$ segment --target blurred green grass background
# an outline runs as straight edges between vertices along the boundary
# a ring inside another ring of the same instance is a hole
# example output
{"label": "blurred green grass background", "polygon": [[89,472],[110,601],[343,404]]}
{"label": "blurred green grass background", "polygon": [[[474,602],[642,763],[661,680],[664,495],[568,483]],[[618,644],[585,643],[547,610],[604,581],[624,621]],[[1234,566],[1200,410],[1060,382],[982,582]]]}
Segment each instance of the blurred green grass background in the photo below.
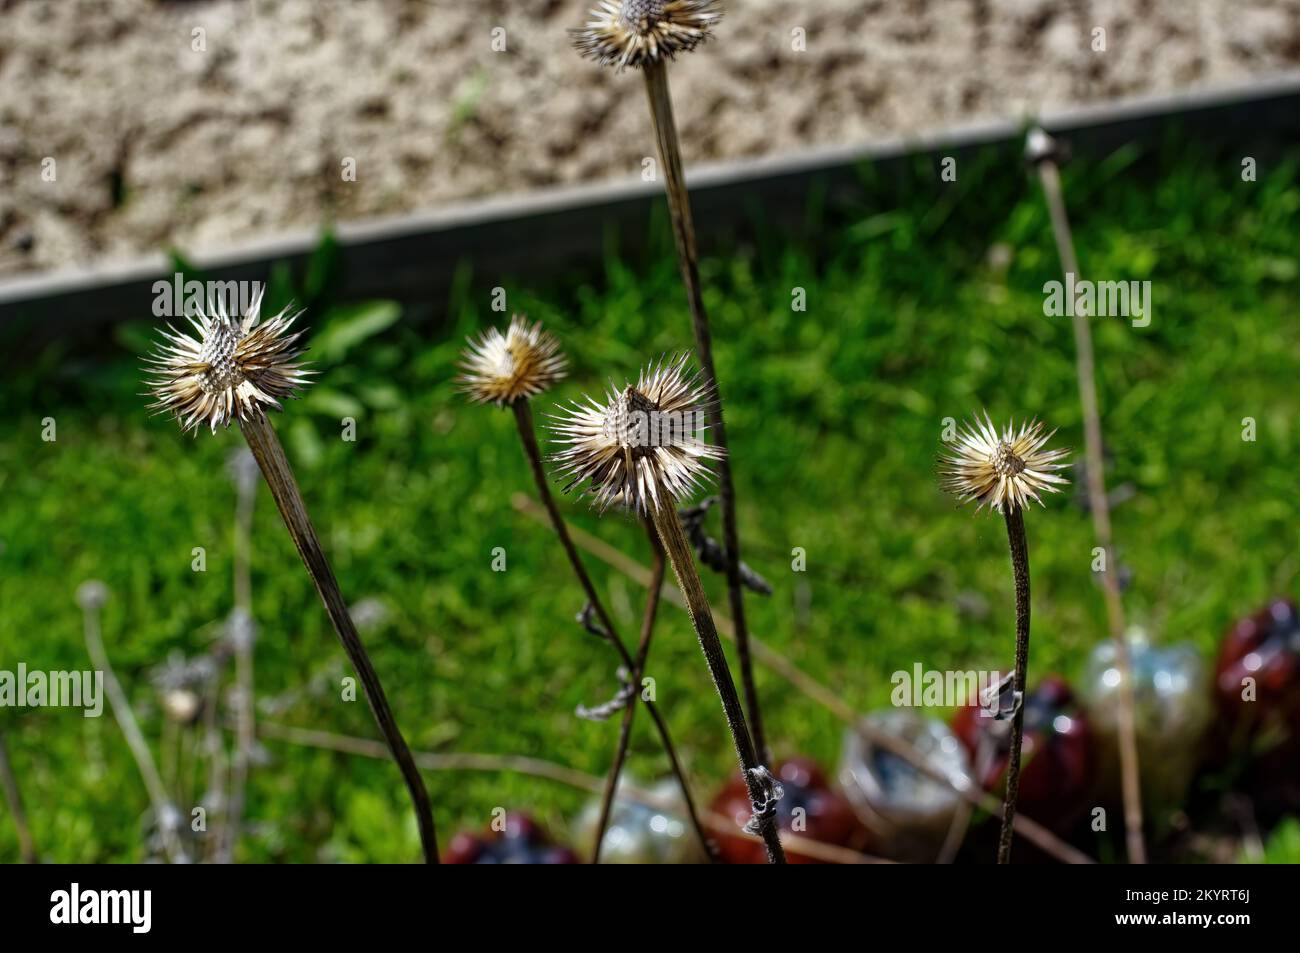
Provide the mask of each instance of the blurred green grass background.
{"label": "blurred green grass background", "polygon": [[[894,670],[1007,667],[1012,652],[1011,587],[1002,522],[959,507],[939,492],[933,474],[943,420],[986,408],[995,420],[1036,414],[1061,429],[1056,442],[1082,450],[1070,319],[1044,317],[1042,283],[1060,277],[1046,213],[1036,183],[1018,166],[988,155],[962,161],[956,183],[941,183],[929,163],[888,179],[864,168],[861,203],[825,212],[814,202],[803,238],[760,227],[757,240],[714,252],[702,265],[735,464],[744,556],[776,589],[747,603],[753,632],[863,710],[887,704]],[[617,658],[572,621],[583,600],[551,534],[509,505],[532,487],[509,412],[467,405],[454,388],[455,364],[466,335],[504,320],[478,286],[505,285],[511,309],[544,320],[571,357],[571,378],[533,404],[539,419],[556,403],[622,380],[652,356],[691,346],[688,316],[663,218],[647,253],[625,257],[612,248],[600,270],[526,288],[463,269],[445,320],[376,301],[308,311],[320,382],[275,419],[347,598],[380,600],[390,611],[365,640],[414,749],[532,754],[603,775],[618,729],[574,718],[574,706],[609,698]],[[1215,155],[1181,139],[1145,156],[1129,149],[1066,168],[1065,181],[1085,278],[1152,281],[1153,322],[1140,330],[1117,318],[1094,321],[1111,485],[1136,491],[1113,512],[1119,559],[1135,574],[1125,605],[1158,643],[1191,641],[1209,657],[1228,623],[1276,594],[1296,594],[1300,243],[1300,152],[1261,165],[1259,182],[1242,182],[1239,157]],[[206,652],[231,608],[234,489],[225,469],[239,433],[183,437],[173,422],[147,416],[138,363],[154,329],[134,321],[94,355],[67,341],[6,376],[0,440],[0,668],[87,669],[75,588],[85,578],[103,579],[113,593],[103,615],[106,649],[156,743],[162,722],[147,675],[172,652]],[[392,765],[265,740],[269,761],[253,770],[240,861],[409,860],[419,855],[415,825]],[[0,712],[40,853],[48,861],[138,861],[146,795],[113,718],[47,709]],[[298,696],[275,721],[374,738],[365,703],[339,700],[346,662],[264,487],[259,487],[255,521],[253,593],[259,697]],[[1102,600],[1091,573],[1093,530],[1072,489],[1028,519],[1034,590],[1032,678],[1054,670],[1072,677],[1105,630]],[[735,768],[720,709],[685,614],[663,611],[648,671],[702,799]],[[428,773],[440,834],[486,827],[494,807],[532,811],[563,840],[585,793],[510,774]],[[842,725],[761,667],[757,679],[776,756],[804,753],[835,765]],[[647,542],[635,521],[566,502],[571,520],[648,564]],[[588,560],[626,638],[632,638],[644,598],[637,585]],[[644,780],[666,770],[647,718],[637,718],[629,771]],[[277,275],[270,296],[325,300],[321,268],[306,276]],[[14,827],[0,821],[0,861],[18,858]],[[357,442],[340,440],[343,416],[357,419]],[[792,548],[807,550],[807,572],[791,572]],[[190,570],[194,546],[206,548],[207,572]],[[44,417],[56,418],[57,442],[40,440]],[[496,546],[507,549],[507,572],[491,571]],[[1257,441],[1242,441],[1243,417],[1257,420]],[[806,289],[807,311],[791,310],[793,288]]]}

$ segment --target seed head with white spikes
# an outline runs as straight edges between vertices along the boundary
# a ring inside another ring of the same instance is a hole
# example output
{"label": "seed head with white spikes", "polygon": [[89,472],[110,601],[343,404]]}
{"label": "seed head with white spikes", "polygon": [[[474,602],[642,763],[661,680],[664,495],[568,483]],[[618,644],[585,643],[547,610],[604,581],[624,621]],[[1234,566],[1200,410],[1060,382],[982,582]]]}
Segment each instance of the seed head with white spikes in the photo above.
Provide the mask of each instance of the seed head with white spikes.
{"label": "seed head with white spikes", "polygon": [[943,487],[963,501],[978,501],[980,510],[986,505],[1000,513],[1008,506],[1013,509],[1024,508],[1031,499],[1042,505],[1041,492],[1057,492],[1057,486],[1070,482],[1057,473],[1068,466],[1064,461],[1070,452],[1065,449],[1046,450],[1046,445],[1056,431],[1046,432],[1043,424],[1037,421],[1023,422],[1019,428],[1010,422],[1000,436],[986,412],[983,421],[975,418],[961,430],[940,460],[940,479]]}
{"label": "seed head with white spikes", "polygon": [[710,476],[709,461],[723,458],[725,451],[700,440],[713,399],[713,386],[687,367],[687,354],[642,369],[635,386],[628,384],[620,390],[611,385],[603,403],[589,397],[582,404],[574,403],[552,418],[555,441],[565,448],[553,456],[568,479],[565,492],[577,487],[592,496],[601,509],[617,504],[646,513],[650,507],[669,506],[701,488]]}
{"label": "seed head with white spikes", "polygon": [[505,334],[493,326],[478,338],[469,341],[461,362],[464,373],[459,380],[461,387],[474,402],[508,405],[518,400],[528,400],[551,387],[565,376],[567,362],[555,337],[543,329],[540,322],[529,324],[524,315],[514,315]]}
{"label": "seed head with white spikes", "polygon": [[722,8],[718,0],[602,0],[590,13],[590,19],[584,28],[570,31],[574,46],[583,56],[619,70],[674,58],[677,53],[690,51],[710,37],[712,27],[722,18]]}
{"label": "seed head with white spikes", "polygon": [[228,316],[223,304],[209,304],[209,314],[200,313],[187,317],[198,338],[168,326],[158,347],[147,361],[149,387],[155,399],[152,408],[174,415],[186,433],[207,425],[214,433],[217,427],[265,413],[266,408],[280,409],[282,399],[293,396],[313,375],[297,361],[304,349],[298,344],[303,332],[289,330],[301,312],[291,313],[288,308],[266,321],[261,320],[262,295],[259,291],[242,319]]}

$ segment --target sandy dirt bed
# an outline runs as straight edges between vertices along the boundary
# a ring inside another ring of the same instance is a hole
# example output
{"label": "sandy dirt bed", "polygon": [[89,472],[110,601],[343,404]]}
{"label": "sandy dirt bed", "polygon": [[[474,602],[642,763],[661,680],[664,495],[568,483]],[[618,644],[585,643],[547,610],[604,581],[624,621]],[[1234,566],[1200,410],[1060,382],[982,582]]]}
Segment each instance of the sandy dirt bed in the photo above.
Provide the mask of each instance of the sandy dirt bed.
{"label": "sandy dirt bed", "polygon": [[[565,28],[583,24],[588,0],[170,0],[0,0],[0,274],[124,259],[174,244],[193,254],[324,222],[434,208],[457,199],[636,175],[651,146],[641,78],[590,65],[569,49]],[[1300,68],[1300,0],[731,0],[715,40],[673,67],[672,80],[687,163],[802,149],[1142,94],[1238,84]],[[1092,49],[1097,28],[1105,29],[1105,52]]]}

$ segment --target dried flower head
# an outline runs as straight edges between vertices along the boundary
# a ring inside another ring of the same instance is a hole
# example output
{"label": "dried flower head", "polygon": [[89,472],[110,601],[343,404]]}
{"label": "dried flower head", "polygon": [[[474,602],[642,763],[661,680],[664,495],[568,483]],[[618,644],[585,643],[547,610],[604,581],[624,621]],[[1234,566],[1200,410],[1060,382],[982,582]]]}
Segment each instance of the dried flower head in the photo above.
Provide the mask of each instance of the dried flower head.
{"label": "dried flower head", "polygon": [[304,349],[297,344],[303,332],[288,330],[302,312],[290,313],[288,308],[265,322],[259,317],[263,294],[259,291],[242,319],[229,317],[222,303],[208,305],[215,315],[199,314],[187,317],[199,337],[193,338],[169,325],[161,344],[148,361],[150,377],[147,382],[157,400],[152,406],[161,412],[171,412],[187,433],[207,424],[214,433],[217,427],[264,413],[266,407],[280,409],[280,399],[292,396],[313,374],[297,362]]}
{"label": "dried flower head", "polygon": [[530,399],[565,377],[567,362],[554,336],[543,330],[540,321],[530,325],[523,315],[514,315],[505,334],[491,327],[476,340],[471,339],[460,364],[466,373],[458,379],[463,389],[475,402],[507,405],[521,399]]}
{"label": "dried flower head", "polygon": [[1056,473],[1066,467],[1064,460],[1070,451],[1063,449],[1048,450],[1044,447],[1056,431],[1046,432],[1039,421],[1023,422],[1018,431],[1010,422],[1000,437],[986,412],[982,423],[977,417],[957,434],[957,439],[941,458],[940,474],[943,487],[964,501],[977,500],[981,509],[986,505],[1001,513],[1007,504],[1013,509],[1022,508],[1032,499],[1042,504],[1039,492],[1056,492],[1056,486],[1070,482]]}
{"label": "dried flower head", "polygon": [[85,581],[78,586],[75,595],[76,602],[83,610],[92,611],[100,608],[107,602],[109,595],[108,587],[101,581],[92,579]]}
{"label": "dried flower head", "polygon": [[648,506],[670,505],[701,487],[710,475],[708,460],[720,459],[726,451],[701,441],[714,388],[687,367],[688,354],[676,358],[642,370],[635,386],[628,384],[620,391],[611,386],[603,404],[589,397],[584,405],[575,403],[552,418],[556,442],[566,447],[554,456],[568,479],[565,491],[578,487],[592,495],[601,509],[616,504],[646,512]]}
{"label": "dried flower head", "polygon": [[583,29],[570,31],[574,46],[582,55],[605,65],[614,65],[620,71],[629,66],[636,67],[674,57],[678,52],[689,52],[709,37],[711,29],[723,16],[719,0],[602,0],[590,13],[591,18]]}
{"label": "dried flower head", "polygon": [[157,691],[163,712],[171,721],[186,725],[193,724],[203,708],[203,699],[211,690],[218,676],[218,662],[212,655],[201,655],[189,660],[178,654],[173,654],[166,662],[156,668],[151,674],[151,679]]}

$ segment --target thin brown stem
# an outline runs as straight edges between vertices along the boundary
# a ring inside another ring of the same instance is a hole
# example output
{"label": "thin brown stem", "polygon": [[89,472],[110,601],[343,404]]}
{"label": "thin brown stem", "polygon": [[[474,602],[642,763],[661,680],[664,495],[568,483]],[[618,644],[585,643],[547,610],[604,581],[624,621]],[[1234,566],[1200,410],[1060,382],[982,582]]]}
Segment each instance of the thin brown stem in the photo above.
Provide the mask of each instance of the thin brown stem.
{"label": "thin brown stem", "polygon": [[[536,435],[530,404],[525,400],[517,400],[512,406],[524,452],[532,473],[537,491],[554,530],[589,603],[626,669],[631,673],[636,667],[601,600],[573,541],[567,524],[559,510],[547,479]],[[715,857],[715,850],[700,821],[685,773],[677,755],[667,724],[655,702],[646,699],[644,703],[653,721],[670,764],[670,768],[679,786],[693,827],[705,851],[711,858]]]}
{"label": "thin brown stem", "polygon": [[1011,746],[998,849],[998,864],[1009,864],[1019,787],[1025,703],[1027,698],[1027,673],[1030,626],[1030,583],[1028,550],[1022,508],[1008,503],[1004,510],[1015,586],[1016,623],[1015,668],[1013,686],[1015,709],[1012,724]]}
{"label": "thin brown stem", "polygon": [[[1144,841],[1139,758],[1137,744],[1131,661],[1117,567],[1114,562],[1109,502],[1105,481],[1102,431],[1097,393],[1094,351],[1088,317],[1073,307],[1072,321],[1076,347],[1076,372],[1085,428],[1085,455],[1089,506],[1096,538],[1103,555],[1102,587],[1106,604],[1110,634],[1115,646],[1117,668],[1120,674],[1118,717],[1120,762],[1127,846],[1130,863],[1145,863],[1146,855]],[[1049,158],[1039,162],[1038,168],[1052,223],[1054,236],[1063,273],[1079,278],[1079,268],[1057,165]]]}
{"label": "thin brown stem", "polygon": [[394,717],[377,674],[354,626],[335,577],[321,547],[290,466],[270,420],[263,414],[240,420],[242,431],[271,491],[273,498],[317,591],[346,654],[361,680],[367,701],[392,756],[400,769],[415,809],[425,860],[432,865],[439,862],[436,835],[430,802],[422,779]]}
{"label": "thin brown stem", "polygon": [[[634,693],[638,691],[644,670],[657,614],[665,569],[665,561],[662,549],[652,527],[647,526],[653,554],[651,583],[648,590],[634,670],[629,673],[629,686]],[[603,792],[594,839],[591,863],[598,864],[604,835],[607,828],[619,780],[629,747],[634,714],[637,707],[635,697],[630,697],[624,710],[615,757],[608,774]]]}
{"label": "thin brown stem", "polygon": [[[421,769],[431,771],[460,771],[513,772],[549,780],[593,793],[603,790],[603,779],[554,762],[522,755],[479,753],[441,753],[415,752],[414,756]],[[264,738],[362,757],[384,758],[388,756],[382,742],[289,726],[264,721],[259,724],[259,732]],[[815,840],[806,836],[786,834],[786,845],[790,853],[829,863],[850,864],[892,863],[885,859],[860,853],[853,849]],[[667,812],[675,812],[679,806],[674,797],[625,785],[621,794],[633,802]],[[702,815],[705,825],[715,832],[736,835],[737,831],[733,819],[711,811]],[[740,833],[739,836],[758,839],[756,835]]]}
{"label": "thin brown stem", "polygon": [[[670,497],[661,489],[665,505],[652,504],[651,517],[687,603],[688,609],[712,678],[721,700],[724,713],[740,763],[743,778],[755,808],[769,802],[771,792],[763,786],[761,772],[766,770],[757,753],[745,722],[743,708],[728,666],[707,599],[695,565],[693,553],[684,533]],[[767,851],[769,863],[783,865],[786,861],[773,811],[757,818]]]}
{"label": "thin brown stem", "polygon": [[[757,639],[752,639],[754,658],[815,703],[823,707],[866,740],[904,760],[926,777],[951,789],[971,805],[991,814],[999,814],[1002,806],[996,799],[972,785],[966,777],[949,775],[929,763],[923,753],[904,739],[875,727],[836,692],[801,669],[788,657]],[[1030,818],[1018,813],[1015,819],[1015,830],[1048,854],[1065,863],[1094,864],[1092,858],[1070,845]],[[576,544],[640,585],[648,585],[649,570],[627,555],[600,539],[575,528],[572,536]],[[514,507],[544,525],[547,517],[534,502],[520,493],[511,497]],[[721,635],[734,641],[734,627],[726,614],[714,613],[714,620]],[[688,604],[680,591],[671,587],[664,590],[665,600],[686,611]]]}
{"label": "thin brown stem", "polygon": [[5,800],[14,823],[19,845],[20,856],[25,864],[38,864],[39,860],[20,793],[15,773],[12,766],[3,732],[0,732],[0,789],[3,789]]}
{"label": "thin brown stem", "polygon": [[[644,71],[650,111],[664,177],[667,198],[683,283],[686,289],[697,353],[705,379],[713,384],[714,398],[708,409],[714,442],[726,452],[728,448],[721,394],[713,358],[711,332],[702,294],[693,221],[668,83],[666,62],[657,61],[645,64]],[[729,452],[716,463],[722,505],[727,584],[731,616],[735,620],[737,653],[751,732],[758,755],[766,763],[770,758],[753,672],[749,635],[744,608],[735,496]]]}

